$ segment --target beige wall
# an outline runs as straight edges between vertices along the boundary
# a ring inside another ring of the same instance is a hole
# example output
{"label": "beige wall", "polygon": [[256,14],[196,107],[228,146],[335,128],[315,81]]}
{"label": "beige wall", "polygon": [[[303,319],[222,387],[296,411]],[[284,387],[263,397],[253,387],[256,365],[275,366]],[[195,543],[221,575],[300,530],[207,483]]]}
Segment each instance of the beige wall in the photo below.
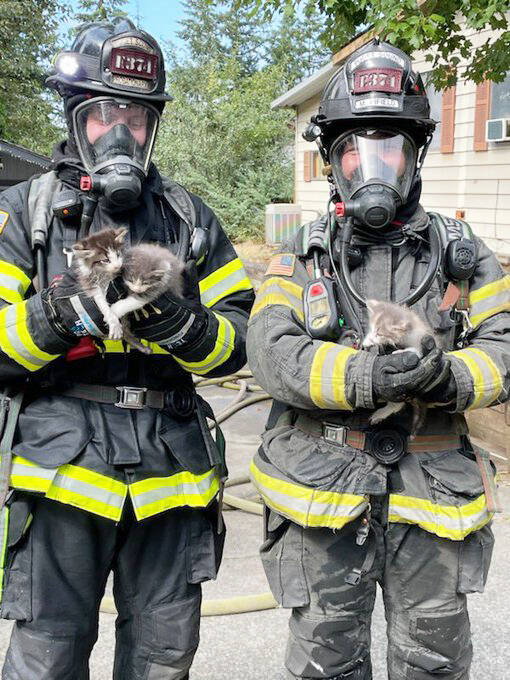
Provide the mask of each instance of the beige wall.
{"label": "beige wall", "polygon": [[[423,180],[422,203],[427,210],[432,210],[454,217],[456,209],[465,209],[465,218],[480,237],[504,259],[510,259],[510,142],[490,143],[487,151],[473,152],[473,136],[476,86],[471,82],[458,81],[456,93],[455,141],[454,153],[444,154],[439,151],[429,151],[422,174]],[[327,181],[323,179],[305,182],[303,178],[303,154],[305,150],[316,149],[315,144],[306,142],[300,137],[312,114],[318,110],[319,95],[301,104],[297,109],[295,201],[302,206],[304,219],[310,219],[316,214],[311,211],[324,212],[329,193]],[[420,54],[415,60],[417,70],[424,72],[431,68]],[[477,34],[477,41],[483,42],[487,37],[487,30]]]}

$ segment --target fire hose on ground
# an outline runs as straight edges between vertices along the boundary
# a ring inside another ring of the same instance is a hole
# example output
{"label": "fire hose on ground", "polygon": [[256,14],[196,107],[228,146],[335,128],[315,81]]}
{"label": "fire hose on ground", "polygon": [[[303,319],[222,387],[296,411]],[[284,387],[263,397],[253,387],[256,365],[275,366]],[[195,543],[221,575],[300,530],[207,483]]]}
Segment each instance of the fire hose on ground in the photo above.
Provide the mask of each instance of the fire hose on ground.
{"label": "fire hose on ground", "polygon": [[[215,385],[234,390],[239,392],[227,407],[216,415],[216,420],[218,424],[226,420],[245,407],[272,398],[260,386],[247,381],[253,377],[251,371],[245,370],[220,378],[197,378],[194,383],[197,389],[208,386]],[[253,595],[243,595],[230,598],[203,600],[201,610],[201,616],[213,616],[252,612],[276,608],[277,604],[270,591]],[[263,512],[263,507],[262,503],[243,498],[231,493],[223,493],[223,503],[230,508],[262,516]],[[112,597],[104,597],[101,602],[100,611],[104,613],[116,614],[117,611]],[[248,474],[226,480],[225,488],[230,488],[251,482]],[[216,426],[213,422],[211,429]]]}

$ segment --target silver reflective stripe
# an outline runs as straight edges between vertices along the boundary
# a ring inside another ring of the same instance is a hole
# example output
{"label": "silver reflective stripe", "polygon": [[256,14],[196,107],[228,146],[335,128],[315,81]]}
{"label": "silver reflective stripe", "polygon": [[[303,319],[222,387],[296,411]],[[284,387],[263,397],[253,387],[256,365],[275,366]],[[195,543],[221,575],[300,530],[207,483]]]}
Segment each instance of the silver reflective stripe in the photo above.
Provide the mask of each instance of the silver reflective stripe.
{"label": "silver reflective stripe", "polygon": [[[490,517],[486,507],[474,514],[467,516],[462,515],[461,510],[462,506],[458,508],[459,512],[458,517],[451,517],[439,512],[428,511],[424,508],[414,508],[404,507],[390,503],[389,508],[389,514],[397,514],[404,519],[417,523],[421,522],[428,523],[438,524],[450,530],[456,530],[460,531],[477,527],[485,520],[489,521]],[[452,510],[455,506],[449,506]]]}
{"label": "silver reflective stripe", "polygon": [[193,324],[195,320],[196,316],[194,313],[191,313],[190,317],[184,326],[174,335],[164,340],[159,342],[158,344],[165,345],[171,345],[176,342],[177,342],[183,338]]}
{"label": "silver reflective stripe", "polygon": [[15,476],[20,477],[43,479],[47,481],[49,486],[53,480],[58,471],[58,468],[44,468],[39,466],[20,463],[15,461],[12,466],[11,477]]}
{"label": "silver reflective stripe", "polygon": [[13,303],[20,301],[23,299],[26,289],[22,282],[13,276],[11,276],[4,272],[0,271],[0,288],[8,289],[12,294],[7,297],[3,292],[2,298],[8,302]]}
{"label": "silver reflective stripe", "polygon": [[202,292],[200,296],[202,304],[206,306],[213,300],[219,296],[221,296],[224,291],[228,291],[236,284],[247,278],[247,274],[243,267],[238,270],[233,272],[216,284],[207,289],[206,291]]}
{"label": "silver reflective stripe", "polygon": [[86,330],[92,335],[103,337],[104,335],[96,325],[93,321],[90,316],[86,311],[78,295],[70,297],[71,304],[81,320]]}
{"label": "silver reflective stripe", "polygon": [[6,556],[8,544],[9,509],[9,506],[4,505],[0,514],[0,602],[2,601],[4,584],[4,572],[6,564]]}
{"label": "silver reflective stripe", "polygon": [[505,305],[510,303],[510,290],[504,290],[497,294],[492,295],[482,300],[476,302],[472,304],[470,312],[470,317],[475,317],[482,313]]}
{"label": "silver reflective stripe", "polygon": [[36,356],[29,351],[22,342],[18,332],[17,319],[18,309],[17,305],[10,305],[5,309],[6,325],[5,329],[8,340],[15,351],[25,360],[36,366],[42,367],[48,365],[48,360],[43,359]]}
{"label": "silver reflective stripe", "polygon": [[101,488],[97,485],[88,483],[84,481],[75,479],[62,473],[58,472],[52,481],[52,486],[66,491],[70,491],[79,495],[104,504],[110,506],[121,509],[124,503],[125,495],[117,493],[112,490],[108,490]]}
{"label": "silver reflective stripe", "polygon": [[333,379],[335,365],[339,354],[338,350],[340,349],[338,345],[332,345],[327,353],[321,368],[321,385],[322,399],[326,407],[338,408],[338,403],[336,383]]}
{"label": "silver reflective stripe", "polygon": [[[215,482],[216,478],[214,468],[205,479],[175,484],[172,484],[172,477],[168,477],[168,482],[165,486],[165,479],[160,480],[162,485],[160,488],[138,493],[130,487],[130,492],[133,504],[136,508],[141,508],[145,506],[168,498],[181,496],[185,498],[188,495],[195,495],[206,496]],[[179,475],[184,473],[176,473]]]}

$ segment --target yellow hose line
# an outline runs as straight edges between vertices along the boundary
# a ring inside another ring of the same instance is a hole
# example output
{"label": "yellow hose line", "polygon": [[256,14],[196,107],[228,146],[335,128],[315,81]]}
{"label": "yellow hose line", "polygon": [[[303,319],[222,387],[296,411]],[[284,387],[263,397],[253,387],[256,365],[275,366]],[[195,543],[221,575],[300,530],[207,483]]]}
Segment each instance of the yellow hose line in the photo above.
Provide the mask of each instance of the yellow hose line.
{"label": "yellow hose line", "polygon": [[[214,616],[243,613],[272,609],[278,607],[277,603],[270,592],[255,595],[239,596],[231,598],[204,600],[201,607],[201,616]],[[101,602],[100,609],[101,613],[118,614],[112,597],[104,597]]]}
{"label": "yellow hose line", "polygon": [[223,500],[224,504],[250,513],[255,514],[262,516],[263,514],[263,505],[260,503],[242,498],[232,494],[223,493]]}

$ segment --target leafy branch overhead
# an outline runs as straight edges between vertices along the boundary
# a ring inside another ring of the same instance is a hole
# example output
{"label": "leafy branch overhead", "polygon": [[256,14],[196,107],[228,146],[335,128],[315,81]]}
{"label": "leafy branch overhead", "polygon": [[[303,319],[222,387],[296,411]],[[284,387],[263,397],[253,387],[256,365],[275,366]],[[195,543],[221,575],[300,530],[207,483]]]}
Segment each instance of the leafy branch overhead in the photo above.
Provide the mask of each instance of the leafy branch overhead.
{"label": "leafy branch overhead", "polygon": [[269,20],[278,13],[291,11],[303,14],[319,8],[325,20],[325,27],[318,39],[334,53],[357,34],[372,26],[376,34],[410,53],[419,50],[425,51],[433,69],[432,81],[439,90],[454,83],[460,67],[462,77],[478,83],[485,79],[501,83],[510,69],[510,6],[508,0],[398,0],[284,0],[232,0],[233,6],[249,9],[254,15],[260,14]]}

